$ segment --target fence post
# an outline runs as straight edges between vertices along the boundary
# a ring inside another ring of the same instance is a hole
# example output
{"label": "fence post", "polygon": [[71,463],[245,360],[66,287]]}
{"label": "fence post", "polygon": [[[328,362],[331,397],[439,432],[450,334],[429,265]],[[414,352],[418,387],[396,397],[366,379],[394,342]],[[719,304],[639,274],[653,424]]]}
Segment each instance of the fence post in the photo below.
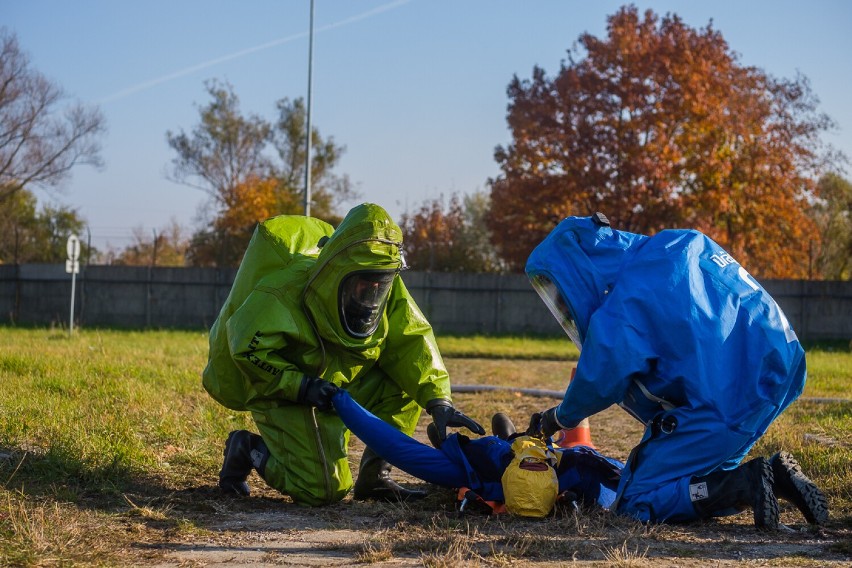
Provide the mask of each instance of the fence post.
{"label": "fence post", "polygon": [[20,308],[21,282],[21,265],[16,262],[15,265],[15,297],[13,311],[13,323],[17,324],[20,316],[19,312]]}
{"label": "fence post", "polygon": [[501,311],[503,303],[502,301],[503,289],[503,284],[504,278],[497,277],[497,284],[496,288],[494,328],[494,333],[499,335],[501,328],[500,322],[502,315]]}
{"label": "fence post", "polygon": [[799,291],[800,311],[802,322],[802,336],[801,340],[806,340],[809,336],[809,329],[808,314],[806,308],[806,290],[809,281],[800,280]]}
{"label": "fence post", "polygon": [[152,267],[149,265],[147,268],[146,297],[145,308],[145,314],[146,328],[151,328],[151,308],[152,286]]}

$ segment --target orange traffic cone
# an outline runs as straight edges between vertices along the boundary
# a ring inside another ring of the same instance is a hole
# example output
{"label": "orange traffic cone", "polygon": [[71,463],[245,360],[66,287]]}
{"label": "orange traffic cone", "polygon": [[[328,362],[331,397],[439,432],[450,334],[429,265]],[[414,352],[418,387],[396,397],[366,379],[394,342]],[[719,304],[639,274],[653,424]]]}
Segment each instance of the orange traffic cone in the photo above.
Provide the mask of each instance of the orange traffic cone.
{"label": "orange traffic cone", "polygon": [[555,433],[552,437],[553,443],[560,447],[569,448],[579,445],[595,448],[591,439],[589,419],[585,418],[575,428],[563,429]]}
{"label": "orange traffic cone", "polygon": [[[594,449],[595,447],[592,442],[590,431],[590,424],[588,418],[584,418],[576,427],[568,429],[563,429],[555,433],[551,438],[553,443],[560,447],[569,448],[580,445],[589,447]],[[576,373],[576,367],[573,367],[570,379],[573,380]]]}

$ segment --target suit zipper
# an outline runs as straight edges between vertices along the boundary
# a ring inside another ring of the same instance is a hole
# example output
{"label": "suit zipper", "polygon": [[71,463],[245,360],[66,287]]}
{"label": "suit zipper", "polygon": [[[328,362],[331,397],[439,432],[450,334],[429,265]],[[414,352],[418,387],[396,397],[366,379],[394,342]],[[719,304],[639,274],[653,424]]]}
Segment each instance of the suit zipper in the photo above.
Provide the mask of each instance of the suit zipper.
{"label": "suit zipper", "polygon": [[331,481],[328,464],[316,415],[316,408],[311,407],[311,417],[312,419],[317,447],[323,474],[323,478],[325,486],[326,498],[327,503],[331,503],[332,501]]}

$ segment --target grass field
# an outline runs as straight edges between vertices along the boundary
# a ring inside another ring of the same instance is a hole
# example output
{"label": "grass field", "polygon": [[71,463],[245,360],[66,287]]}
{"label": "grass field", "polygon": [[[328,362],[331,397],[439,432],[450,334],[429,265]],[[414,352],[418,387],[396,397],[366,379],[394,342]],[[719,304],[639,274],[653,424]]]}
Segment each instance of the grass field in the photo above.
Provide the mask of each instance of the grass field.
{"label": "grass field", "polygon": [[[215,487],[223,441],[231,429],[254,429],[248,415],[221,408],[202,390],[199,377],[206,361],[207,336],[202,332],[77,330],[72,337],[60,330],[0,328],[0,566],[278,564],[349,565],[353,563],[441,566],[460,565],[529,565],[574,561],[603,565],[637,566],[754,564],[809,566],[842,565],[852,558],[852,366],[849,347],[809,348],[809,380],[803,396],[772,427],[751,453],[767,456],[783,447],[793,453],[829,497],[833,520],[820,531],[807,527],[794,509],[785,506],[782,519],[792,530],[766,535],[753,530],[748,514],[686,526],[647,526],[599,511],[561,512],[544,523],[509,518],[457,517],[450,491],[434,488],[426,502],[416,508],[350,501],[319,509],[301,508],[252,477],[253,496],[248,499],[222,498]],[[562,389],[578,354],[567,340],[521,338],[438,338],[454,383]],[[507,412],[520,424],[533,412],[551,406],[555,401],[505,392],[456,395],[457,405],[486,425],[495,411]],[[638,424],[614,407],[592,418],[593,440],[603,452],[623,459],[642,434]],[[356,440],[351,457],[354,470],[362,448]],[[423,440],[428,417],[422,418],[417,435]],[[399,475],[408,484],[418,481]]]}

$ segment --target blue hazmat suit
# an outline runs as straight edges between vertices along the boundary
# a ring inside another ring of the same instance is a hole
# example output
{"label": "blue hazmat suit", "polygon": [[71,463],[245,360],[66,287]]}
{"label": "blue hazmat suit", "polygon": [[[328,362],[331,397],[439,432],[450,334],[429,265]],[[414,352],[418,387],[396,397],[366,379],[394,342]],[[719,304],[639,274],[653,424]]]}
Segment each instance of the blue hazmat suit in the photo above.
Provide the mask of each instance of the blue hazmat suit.
{"label": "blue hazmat suit", "polygon": [[[368,446],[390,463],[402,470],[429,483],[452,488],[468,487],[486,501],[504,502],[501,477],[512,458],[511,443],[496,436],[488,436],[472,439],[456,433],[450,434],[438,449],[424,444],[389,425],[359,405],[346,391],[340,390],[332,398],[334,409],[345,425]],[[560,492],[571,491],[583,502],[609,508],[615,499],[622,463],[603,456],[591,448],[578,446],[572,448],[554,448],[558,461],[556,468]]]}
{"label": "blue hazmat suit", "polygon": [[736,467],[779,414],[801,394],[806,378],[805,353],[783,312],[763,287],[732,257],[710,238],[694,230],[665,230],[651,237],[612,229],[603,214],[590,217],[570,217],[562,221],[530,255],[525,270],[532,281],[553,282],[568,313],[561,317],[576,328],[575,339],[581,351],[576,373],[554,415],[562,427],[573,427],[585,418],[617,403],[647,426],[642,439],[627,460],[618,489],[617,511],[647,522],[681,522],[698,518],[689,494],[690,478]]}

